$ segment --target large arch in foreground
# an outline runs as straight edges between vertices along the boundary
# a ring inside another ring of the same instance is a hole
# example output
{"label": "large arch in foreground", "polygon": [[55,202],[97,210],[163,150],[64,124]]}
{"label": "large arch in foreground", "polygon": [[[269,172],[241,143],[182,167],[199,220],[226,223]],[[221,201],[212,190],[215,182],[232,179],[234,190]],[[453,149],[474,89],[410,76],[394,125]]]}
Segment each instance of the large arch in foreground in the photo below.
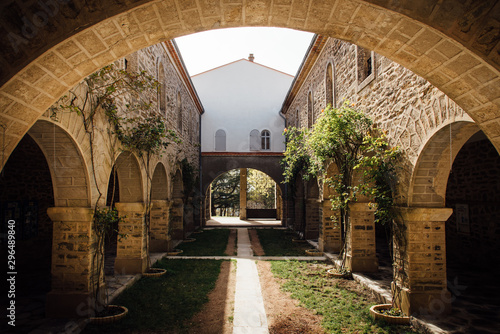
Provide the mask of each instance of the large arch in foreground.
{"label": "large arch in foreground", "polygon": [[0,116],[3,164],[23,136],[45,110],[50,106],[66,91],[95,70],[146,46],[191,33],[220,28],[247,26],[271,26],[305,30],[348,41],[379,53],[406,67],[430,82],[459,104],[475,121],[499,151],[500,145],[500,37],[498,13],[499,1],[470,1],[452,0],[444,2],[438,0],[400,2],[376,0],[317,0],[276,1],[266,0],[226,3],[207,0],[201,1],[148,0],[118,2],[113,0],[85,3],[79,1],[55,0],[29,1],[11,0],[2,2],[0,9],[1,34],[0,43]]}

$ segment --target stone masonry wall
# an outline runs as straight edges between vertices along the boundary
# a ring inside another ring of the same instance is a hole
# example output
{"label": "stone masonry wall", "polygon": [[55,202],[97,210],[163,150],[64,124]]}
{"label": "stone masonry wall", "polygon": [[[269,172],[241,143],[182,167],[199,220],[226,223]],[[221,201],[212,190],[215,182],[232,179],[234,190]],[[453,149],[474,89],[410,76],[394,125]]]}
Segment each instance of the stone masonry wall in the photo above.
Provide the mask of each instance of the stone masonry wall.
{"label": "stone masonry wall", "polygon": [[[288,126],[297,126],[297,115],[298,110],[300,126],[307,126],[307,95],[310,90],[313,94],[313,103],[314,121],[320,114],[322,109],[326,107],[326,97],[325,78],[328,64],[332,62],[334,70],[334,106],[340,106],[345,99],[355,104],[356,108],[364,111],[373,119],[376,126],[386,131],[391,144],[400,146],[410,164],[410,172],[425,144],[438,128],[447,123],[460,120],[473,122],[467,114],[443,93],[428,82],[402,66],[378,54],[374,54],[375,60],[374,79],[359,90],[356,69],[356,45],[330,38],[327,42],[318,59],[288,110],[285,110]],[[410,181],[404,180],[405,184]]]}

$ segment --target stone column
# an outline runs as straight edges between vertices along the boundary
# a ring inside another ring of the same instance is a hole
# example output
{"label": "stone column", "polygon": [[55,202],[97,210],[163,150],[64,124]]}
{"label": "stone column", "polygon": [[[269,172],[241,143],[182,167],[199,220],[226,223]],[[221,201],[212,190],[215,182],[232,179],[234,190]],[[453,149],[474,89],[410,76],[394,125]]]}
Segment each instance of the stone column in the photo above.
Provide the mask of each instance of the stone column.
{"label": "stone column", "polygon": [[115,272],[121,274],[132,274],[143,273],[147,267],[147,240],[145,220],[145,204],[137,202],[135,203],[116,203],[115,206],[120,216],[125,218],[119,224],[119,234],[126,235],[122,238],[119,235],[117,247],[117,256],[115,260]]}
{"label": "stone column", "polygon": [[[404,222],[404,226],[399,233],[394,233],[394,252],[395,260],[394,275],[395,279],[392,284],[393,297],[399,307],[407,314],[425,314],[440,315],[449,313],[451,309],[451,296],[447,289],[445,231],[445,223],[452,213],[452,208],[423,208],[412,207],[408,208],[400,208],[401,215]],[[401,290],[400,295],[394,294]],[[406,242],[406,252],[404,247]]]}
{"label": "stone column", "polygon": [[247,169],[245,168],[240,168],[240,212],[239,216],[240,220],[244,220],[248,218],[247,215]]}
{"label": "stone column", "polygon": [[307,198],[306,201],[306,206],[305,237],[307,239],[316,239],[319,237],[320,217],[319,209],[320,203],[319,199],[313,198]]}
{"label": "stone column", "polygon": [[151,210],[151,219],[150,252],[166,252],[168,249],[168,237],[169,212],[172,202],[167,200],[153,200]]}
{"label": "stone column", "polygon": [[170,227],[171,239],[173,240],[184,240],[184,217],[183,219],[184,211],[184,203],[182,198],[174,198],[170,211],[169,224],[173,225]]}
{"label": "stone column", "polygon": [[[47,210],[48,215],[53,223],[52,264],[51,272],[52,276],[52,290],[47,294],[46,309],[46,317],[59,317],[63,318],[80,317],[87,317],[93,313],[94,291],[98,283],[102,285],[104,269],[98,276],[97,267],[92,264],[96,253],[95,245],[96,237],[92,228],[93,220],[93,209],[85,207],[52,207]],[[97,300],[102,301],[103,294]]]}
{"label": "stone column", "polygon": [[347,237],[347,243],[346,266],[354,272],[376,272],[378,269],[378,260],[376,256],[376,242],[374,216],[375,208],[370,207],[369,203],[360,203],[358,202],[349,204],[350,216],[350,230]]}
{"label": "stone column", "polygon": [[320,203],[320,217],[319,246],[319,250],[325,252],[335,253],[339,253],[342,247],[341,233],[340,218],[340,213],[332,209],[330,200],[325,200]]}
{"label": "stone column", "polygon": [[[280,191],[275,190],[275,194],[276,210],[276,219],[278,220],[282,220],[283,214],[283,205],[281,196],[279,196]],[[276,190],[278,186],[276,183],[275,187]]]}

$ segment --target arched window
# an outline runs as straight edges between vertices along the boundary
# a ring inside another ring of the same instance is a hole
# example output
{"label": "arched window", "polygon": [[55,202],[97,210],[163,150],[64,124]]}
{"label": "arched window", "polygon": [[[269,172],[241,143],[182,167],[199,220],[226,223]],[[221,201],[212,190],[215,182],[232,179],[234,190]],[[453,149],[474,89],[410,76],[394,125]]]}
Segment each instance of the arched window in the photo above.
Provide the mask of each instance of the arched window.
{"label": "arched window", "polygon": [[215,136],[215,151],[226,151],[226,134],[224,130],[220,129],[216,131]]}
{"label": "arched window", "polygon": [[270,132],[267,130],[263,130],[261,133],[261,149],[264,150],[270,150]]}
{"label": "arched window", "polygon": [[326,96],[326,106],[330,105],[333,107],[335,106],[334,95],[334,88],[333,71],[333,67],[331,63],[329,63],[327,67],[325,82]]}
{"label": "arched window", "polygon": [[308,107],[308,128],[311,128],[313,124],[314,120],[313,115],[313,103],[312,92],[309,92],[308,95],[307,105]]}
{"label": "arched window", "polygon": [[257,151],[261,149],[260,138],[260,134],[258,130],[255,129],[250,132],[250,147],[249,147],[251,151]]}

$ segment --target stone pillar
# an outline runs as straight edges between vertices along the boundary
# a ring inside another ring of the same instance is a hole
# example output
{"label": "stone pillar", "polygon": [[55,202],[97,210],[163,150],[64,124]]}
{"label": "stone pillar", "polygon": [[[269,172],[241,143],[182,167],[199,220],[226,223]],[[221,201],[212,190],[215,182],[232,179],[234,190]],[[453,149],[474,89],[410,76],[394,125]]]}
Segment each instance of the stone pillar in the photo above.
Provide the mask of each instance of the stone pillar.
{"label": "stone pillar", "polygon": [[[423,208],[412,207],[408,208],[400,208],[401,216],[404,222],[404,226],[401,230],[399,238],[398,233],[394,233],[394,252],[395,260],[394,275],[395,279],[392,284],[393,298],[399,307],[407,314],[425,314],[440,315],[449,313],[451,309],[451,296],[447,289],[445,231],[445,223],[452,213],[452,208]],[[404,251],[404,243],[406,243],[406,251]],[[400,296],[395,294],[400,290]]]}
{"label": "stone pillar", "polygon": [[305,201],[304,197],[296,197],[294,203],[294,218],[293,222],[294,226],[294,230],[300,233],[305,233]]}
{"label": "stone pillar", "polygon": [[245,168],[240,168],[240,212],[239,216],[240,220],[246,220],[247,218],[247,169]]}
{"label": "stone pillar", "polygon": [[358,202],[349,204],[350,216],[350,231],[348,232],[347,241],[346,266],[354,272],[376,272],[378,269],[378,260],[376,256],[376,242],[374,216],[375,208],[370,207],[369,203],[360,203]]}
{"label": "stone pillar", "polygon": [[320,202],[317,198],[310,198],[306,200],[306,217],[305,224],[306,222],[305,229],[305,239],[317,239],[319,236],[320,218],[320,214],[319,210]]}
{"label": "stone pillar", "polygon": [[126,235],[125,237],[119,237],[117,247],[117,256],[115,260],[115,272],[121,274],[132,274],[143,273],[147,267],[147,240],[145,220],[145,204],[137,202],[135,203],[116,203],[115,206],[120,216],[125,218],[119,224],[119,234]]}
{"label": "stone pillar", "polygon": [[150,252],[164,252],[168,251],[168,237],[169,212],[172,202],[167,200],[153,200],[152,202],[151,213]]}
{"label": "stone pillar", "polygon": [[319,250],[323,252],[338,253],[341,251],[342,245],[341,233],[340,218],[340,213],[337,211],[333,211],[330,200],[325,200],[320,203],[320,217],[319,246]]}
{"label": "stone pillar", "polygon": [[184,240],[184,221],[183,217],[184,213],[184,203],[182,198],[174,198],[170,211],[169,223],[172,225],[170,229],[171,237],[172,240]]}
{"label": "stone pillar", "polygon": [[[97,266],[92,265],[96,252],[95,246],[96,237],[92,228],[93,220],[93,209],[85,207],[51,207],[46,211],[53,223],[52,266],[51,270],[52,278],[52,290],[47,294],[46,309],[47,317],[69,318],[74,317],[87,317],[94,312],[94,291],[98,283],[103,284],[103,269],[98,278]],[[101,302],[104,295],[100,295],[97,302]],[[104,289],[100,290],[104,293]]]}

